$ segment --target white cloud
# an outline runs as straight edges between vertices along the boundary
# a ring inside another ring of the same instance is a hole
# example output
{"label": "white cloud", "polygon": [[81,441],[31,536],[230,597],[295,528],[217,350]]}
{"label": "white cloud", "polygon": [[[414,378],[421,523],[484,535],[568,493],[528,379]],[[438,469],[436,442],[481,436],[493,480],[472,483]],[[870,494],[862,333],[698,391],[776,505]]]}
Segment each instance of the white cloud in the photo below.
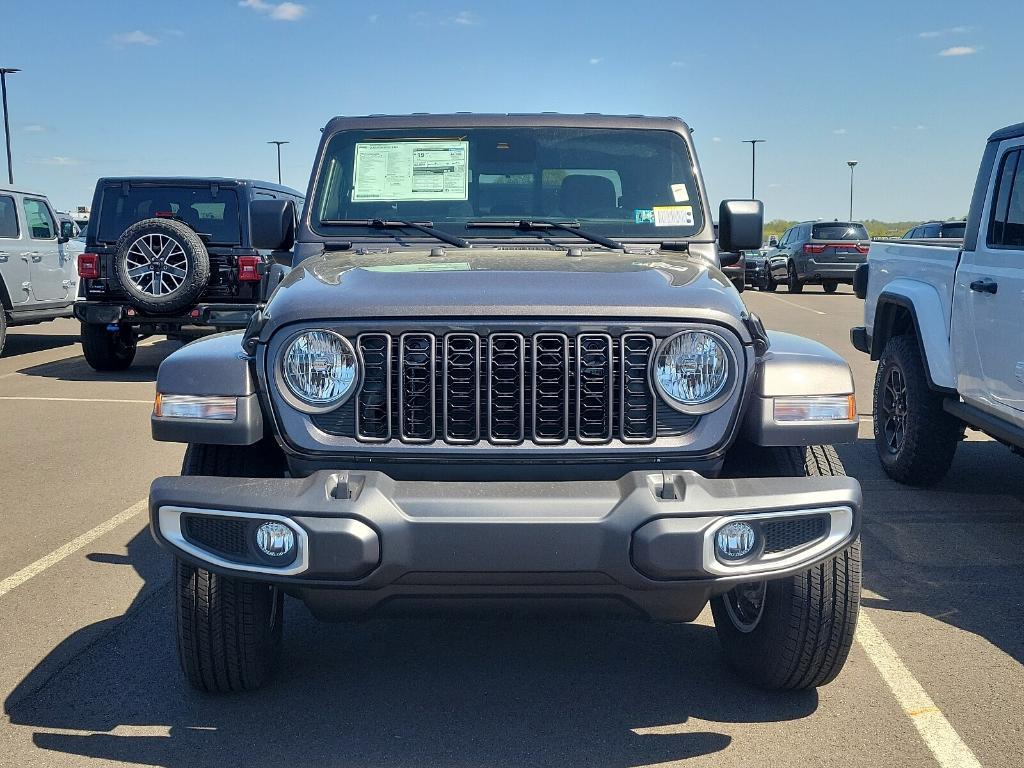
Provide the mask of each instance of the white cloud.
{"label": "white cloud", "polygon": [[954,34],[963,34],[972,31],[973,27],[962,25],[936,30],[923,31],[918,33],[917,37],[924,39],[932,39]]}
{"label": "white cloud", "polygon": [[64,156],[55,156],[48,157],[29,159],[28,162],[38,164],[54,166],[75,166],[83,164],[84,161]]}
{"label": "white cloud", "polygon": [[293,2],[285,2],[275,3],[264,0],[239,0],[238,6],[252,9],[257,12],[268,15],[270,19],[281,21],[295,21],[305,16],[308,10],[305,5]]}
{"label": "white cloud", "polygon": [[955,46],[941,50],[938,55],[942,57],[957,57],[971,55],[980,50],[978,47],[970,46]]}
{"label": "white cloud", "polygon": [[589,59],[589,64],[592,65],[596,65],[600,64],[603,60],[603,58],[599,57],[594,57]]}
{"label": "white cloud", "polygon": [[377,13],[368,16],[367,21],[371,24],[376,24],[380,17]]}
{"label": "white cloud", "polygon": [[919,124],[915,126],[915,130],[920,131],[927,130],[927,126],[926,126],[922,124]]}
{"label": "white cloud", "polygon": [[425,11],[417,11],[411,14],[410,22],[418,26],[428,27],[435,26],[476,26],[482,23],[480,17],[472,11],[464,10],[452,15],[446,15]]}
{"label": "white cloud", "polygon": [[451,23],[464,26],[474,26],[480,23],[479,18],[476,14],[470,11],[463,10],[459,12],[451,19]]}
{"label": "white cloud", "polygon": [[721,137],[715,136],[712,137],[712,142],[715,143],[721,143],[722,141]]}
{"label": "white cloud", "polygon": [[41,133],[46,132],[49,130],[48,126],[40,124],[29,124],[22,126],[22,131],[29,133]]}
{"label": "white cloud", "polygon": [[679,60],[674,60],[670,63],[670,67],[675,68],[681,68],[686,66],[686,62]]}
{"label": "white cloud", "polygon": [[833,130],[833,134],[838,135],[846,135],[848,132],[847,128],[843,127],[842,128],[838,128]]}
{"label": "white cloud", "polygon": [[117,34],[111,38],[113,43],[120,46],[135,45],[155,46],[160,41],[155,37],[141,30],[133,30],[135,31]]}

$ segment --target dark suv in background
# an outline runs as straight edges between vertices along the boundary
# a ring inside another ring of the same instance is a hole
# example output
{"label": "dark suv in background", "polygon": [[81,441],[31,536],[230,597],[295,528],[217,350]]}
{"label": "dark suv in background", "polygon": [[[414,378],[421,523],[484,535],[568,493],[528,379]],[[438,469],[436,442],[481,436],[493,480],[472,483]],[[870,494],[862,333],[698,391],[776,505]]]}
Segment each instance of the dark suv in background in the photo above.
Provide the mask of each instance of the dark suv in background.
{"label": "dark suv in background", "polygon": [[772,256],[785,257],[787,286],[790,293],[800,293],[806,284],[821,284],[825,292],[834,293],[840,283],[852,284],[855,271],[859,265],[866,262],[870,239],[866,228],[861,223],[830,221],[801,222],[787,230],[779,241],[777,253]]}
{"label": "dark suv in background", "polygon": [[138,339],[161,333],[171,338],[190,339],[218,330],[245,327],[254,311],[261,306],[288,269],[251,245],[249,206],[253,200],[288,200],[300,211],[304,198],[301,192],[269,182],[221,178],[124,178],[100,178],[95,190],[85,250],[77,262],[83,300],[75,304],[75,316],[82,322],[82,342],[86,361],[97,371],[123,370],[132,364]]}
{"label": "dark suv in background", "polygon": [[902,239],[963,239],[966,231],[966,220],[955,220],[953,221],[935,221],[925,222],[909,230],[903,235]]}

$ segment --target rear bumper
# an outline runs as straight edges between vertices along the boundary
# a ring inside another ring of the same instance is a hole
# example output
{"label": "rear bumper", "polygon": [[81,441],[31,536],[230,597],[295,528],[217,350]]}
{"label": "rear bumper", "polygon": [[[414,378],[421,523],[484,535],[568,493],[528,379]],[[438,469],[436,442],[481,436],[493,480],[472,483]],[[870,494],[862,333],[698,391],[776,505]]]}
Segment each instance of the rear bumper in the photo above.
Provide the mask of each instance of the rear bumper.
{"label": "rear bumper", "polygon": [[143,314],[126,303],[110,302],[78,301],[74,306],[74,316],[82,322],[89,324],[113,324],[136,327],[157,333],[173,332],[184,327],[229,328],[245,328],[253,313],[262,305],[250,303],[226,304],[199,303],[183,315],[149,315]]}
{"label": "rear bumper", "polygon": [[824,279],[832,279],[852,283],[854,275],[861,262],[842,263],[828,262],[820,263],[808,259],[804,273],[805,279],[811,280]]}
{"label": "rear bumper", "polygon": [[[396,481],[379,472],[317,472],[304,479],[249,479],[206,477],[159,477],[150,493],[151,528],[157,540],[183,560],[214,571],[278,584],[322,614],[355,616],[399,598],[492,598],[496,597],[609,598],[658,619],[692,620],[711,597],[738,582],[779,577],[802,571],[846,548],[860,532],[861,498],[858,482],[846,477],[710,480],[688,470],[675,473],[632,472],[615,481],[536,483],[457,483]],[[190,516],[223,518],[238,531],[251,531],[263,520],[279,520],[293,529],[297,553],[283,565],[268,564],[249,541],[250,553],[227,555],[190,536]],[[777,532],[814,523],[817,537],[766,555],[762,542],[753,557],[739,564],[725,564],[714,555],[714,533],[733,519],[751,521],[770,543]]]}

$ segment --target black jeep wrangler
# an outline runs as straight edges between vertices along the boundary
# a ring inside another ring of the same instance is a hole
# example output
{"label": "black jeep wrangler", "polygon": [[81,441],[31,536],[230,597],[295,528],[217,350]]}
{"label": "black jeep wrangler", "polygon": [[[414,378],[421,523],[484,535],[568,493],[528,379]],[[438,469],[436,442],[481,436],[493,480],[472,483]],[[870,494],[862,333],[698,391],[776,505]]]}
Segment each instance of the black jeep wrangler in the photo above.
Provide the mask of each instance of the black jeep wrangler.
{"label": "black jeep wrangler", "polygon": [[285,200],[301,211],[304,195],[293,189],[263,181],[217,178],[100,178],[95,190],[85,252],[79,256],[80,295],[85,299],[75,305],[75,316],[82,322],[82,342],[86,361],[97,371],[123,370],[131,366],[139,339],[158,333],[172,338],[191,339],[219,329],[244,328],[253,312],[264,303],[288,269],[274,262],[269,252],[253,248],[248,207],[253,200]]}

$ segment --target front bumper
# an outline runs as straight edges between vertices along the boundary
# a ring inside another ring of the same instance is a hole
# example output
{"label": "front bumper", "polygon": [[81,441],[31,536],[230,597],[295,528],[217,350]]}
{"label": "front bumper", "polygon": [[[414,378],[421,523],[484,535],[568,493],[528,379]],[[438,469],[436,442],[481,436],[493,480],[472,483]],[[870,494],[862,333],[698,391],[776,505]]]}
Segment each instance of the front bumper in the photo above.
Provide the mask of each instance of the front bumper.
{"label": "front bumper", "polygon": [[[181,559],[214,571],[278,584],[323,614],[347,616],[367,612],[397,598],[516,597],[611,598],[658,619],[693,620],[710,598],[738,582],[785,576],[802,571],[846,548],[860,532],[861,496],[858,481],[845,477],[709,480],[694,472],[632,472],[615,481],[530,483],[396,481],[380,472],[318,472],[300,480],[203,477],[163,477],[153,483],[150,495],[151,528],[156,539]],[[278,520],[291,527],[297,538],[295,557],[280,567],[252,555],[227,556],[188,536],[190,516],[236,521]],[[729,520],[741,519],[760,524],[809,521],[824,518],[819,538],[770,554],[762,553],[737,565],[720,562],[714,553],[714,532]]]}
{"label": "front bumper", "polygon": [[145,315],[124,302],[100,302],[84,300],[74,303],[74,314],[77,319],[88,324],[132,326],[149,333],[168,333],[188,327],[213,328],[245,328],[253,314],[261,305],[250,303],[234,303],[224,304],[200,303],[191,308],[187,313],[179,315]]}

